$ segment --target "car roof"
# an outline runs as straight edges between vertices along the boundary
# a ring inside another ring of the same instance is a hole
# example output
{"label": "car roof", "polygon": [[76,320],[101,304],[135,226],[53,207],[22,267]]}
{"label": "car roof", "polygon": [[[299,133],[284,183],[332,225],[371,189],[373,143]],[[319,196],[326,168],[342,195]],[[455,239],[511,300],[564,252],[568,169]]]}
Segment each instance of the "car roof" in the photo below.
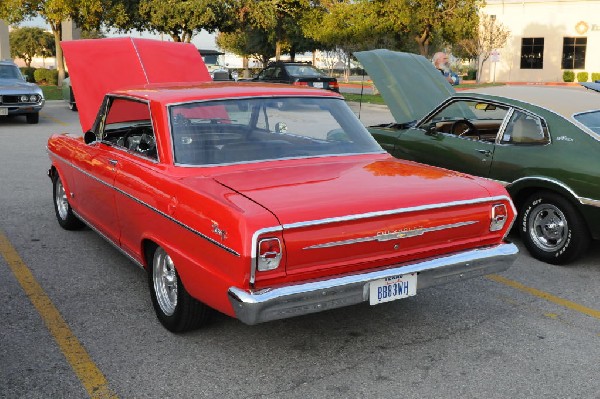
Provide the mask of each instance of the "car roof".
{"label": "car roof", "polygon": [[544,108],[564,117],[574,123],[578,122],[573,118],[573,114],[599,109],[600,96],[598,93],[589,91],[581,87],[531,86],[533,85],[521,86],[516,86],[506,85],[504,86],[489,87],[471,91],[477,93],[492,95],[496,97],[499,102],[507,99],[511,99],[519,101],[525,105],[532,105]]}
{"label": "car roof", "polygon": [[231,98],[246,98],[272,96],[282,97],[289,96],[330,97],[343,98],[340,94],[326,90],[295,86],[269,83],[234,82],[226,81],[210,81],[212,82],[151,84],[112,91],[108,94],[131,97],[158,102],[164,105],[197,101],[230,99]]}

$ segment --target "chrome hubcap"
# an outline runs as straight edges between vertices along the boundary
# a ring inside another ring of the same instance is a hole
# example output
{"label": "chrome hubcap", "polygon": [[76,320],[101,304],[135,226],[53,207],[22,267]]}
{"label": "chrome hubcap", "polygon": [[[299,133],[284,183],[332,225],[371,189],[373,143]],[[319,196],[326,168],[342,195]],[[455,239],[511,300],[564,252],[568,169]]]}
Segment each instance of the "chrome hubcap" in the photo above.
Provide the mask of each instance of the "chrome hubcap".
{"label": "chrome hubcap", "polygon": [[528,225],[530,236],[538,248],[548,252],[553,252],[560,249],[564,244],[567,239],[568,229],[567,219],[561,210],[555,206],[550,204],[540,204],[532,210]]}
{"label": "chrome hubcap", "polygon": [[153,262],[153,283],[157,301],[163,313],[168,316],[172,316],[175,312],[177,304],[177,292],[178,288],[177,283],[177,277],[174,264],[170,257],[162,248],[158,248],[155,252]]}
{"label": "chrome hubcap", "polygon": [[58,213],[61,219],[66,219],[68,214],[68,208],[69,206],[66,192],[59,177],[56,182],[55,195],[55,199]]}

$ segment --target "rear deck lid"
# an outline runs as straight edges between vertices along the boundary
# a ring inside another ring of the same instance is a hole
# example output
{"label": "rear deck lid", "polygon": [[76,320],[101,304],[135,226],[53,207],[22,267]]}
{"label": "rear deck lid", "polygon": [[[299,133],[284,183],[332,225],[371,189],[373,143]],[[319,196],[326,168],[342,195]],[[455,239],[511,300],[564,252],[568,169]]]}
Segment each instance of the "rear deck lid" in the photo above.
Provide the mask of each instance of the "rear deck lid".
{"label": "rear deck lid", "polygon": [[354,53],[382,95],[397,123],[403,124],[419,120],[448,98],[454,95],[455,91],[438,70],[425,57],[410,53],[396,52],[384,49],[373,50]]}
{"label": "rear deck lid", "polygon": [[79,113],[80,121],[83,131],[90,130],[106,93],[114,90],[153,83],[198,82],[211,81],[210,75],[198,51],[194,45],[187,43],[166,42],[155,40],[131,38],[109,38],[105,39],[73,40],[61,42],[69,72],[71,84]]}
{"label": "rear deck lid", "polygon": [[225,186],[242,194],[271,211],[282,225],[287,256],[286,273],[311,278],[326,270],[337,273],[360,270],[484,245],[501,240],[503,232],[491,233],[489,229],[491,204],[501,199],[490,197],[490,193],[478,179],[458,173],[383,156],[333,161],[329,159],[327,163],[295,164],[290,162],[283,166],[217,174],[212,177]]}

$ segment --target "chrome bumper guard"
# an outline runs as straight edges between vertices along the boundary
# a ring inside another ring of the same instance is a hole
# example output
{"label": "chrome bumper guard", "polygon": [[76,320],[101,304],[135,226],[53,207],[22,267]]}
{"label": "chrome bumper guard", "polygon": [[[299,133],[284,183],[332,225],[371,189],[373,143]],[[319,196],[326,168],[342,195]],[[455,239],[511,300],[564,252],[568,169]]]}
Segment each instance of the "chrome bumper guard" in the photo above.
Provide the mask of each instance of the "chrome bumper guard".
{"label": "chrome bumper guard", "polygon": [[369,300],[369,286],[371,282],[388,277],[418,272],[417,289],[429,287],[504,271],[512,265],[518,253],[517,246],[509,242],[498,245],[461,252],[442,257],[425,259],[415,263],[400,264],[380,270],[359,274],[355,274],[304,283],[254,290],[243,290],[233,286],[229,290],[229,298],[238,319],[249,325],[313,313],[360,303]]}

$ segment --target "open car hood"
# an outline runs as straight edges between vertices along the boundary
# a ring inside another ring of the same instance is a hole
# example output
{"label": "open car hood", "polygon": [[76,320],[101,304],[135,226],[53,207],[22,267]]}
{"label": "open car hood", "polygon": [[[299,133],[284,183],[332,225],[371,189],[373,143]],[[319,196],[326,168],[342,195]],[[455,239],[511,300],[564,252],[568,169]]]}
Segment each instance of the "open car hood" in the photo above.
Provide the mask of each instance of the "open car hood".
{"label": "open car hood", "polygon": [[455,91],[439,71],[424,57],[419,55],[392,51],[384,49],[373,50],[354,53],[382,95],[397,123],[403,124],[419,120],[445,100],[455,94]]}
{"label": "open car hood", "polygon": [[164,42],[155,40],[131,38],[110,38],[108,39],[97,39],[66,41],[61,42],[70,76],[70,80],[79,113],[80,121],[83,131],[90,130],[106,93],[118,89],[154,83],[189,82],[211,81],[209,73],[197,49],[192,44],[184,43]]}

